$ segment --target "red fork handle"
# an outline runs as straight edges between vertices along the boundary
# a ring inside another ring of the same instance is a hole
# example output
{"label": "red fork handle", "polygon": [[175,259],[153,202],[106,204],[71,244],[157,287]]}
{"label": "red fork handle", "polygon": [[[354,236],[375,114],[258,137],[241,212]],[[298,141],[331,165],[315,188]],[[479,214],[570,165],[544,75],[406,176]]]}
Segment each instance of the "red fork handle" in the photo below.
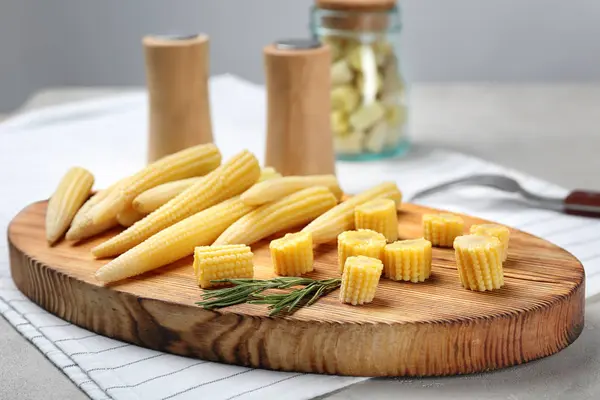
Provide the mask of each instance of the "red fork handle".
{"label": "red fork handle", "polygon": [[583,216],[596,217],[600,218],[600,192],[595,192],[583,190],[574,190],[564,199],[564,209],[566,213],[574,215],[579,215]]}

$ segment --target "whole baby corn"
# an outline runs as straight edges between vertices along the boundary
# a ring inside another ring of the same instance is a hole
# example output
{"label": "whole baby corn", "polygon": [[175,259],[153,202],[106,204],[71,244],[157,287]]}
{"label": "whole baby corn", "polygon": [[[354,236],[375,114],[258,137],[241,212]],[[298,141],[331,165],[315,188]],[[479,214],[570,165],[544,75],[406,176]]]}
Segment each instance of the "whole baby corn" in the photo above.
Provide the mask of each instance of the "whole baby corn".
{"label": "whole baby corn", "polygon": [[431,273],[432,255],[432,247],[431,242],[422,238],[411,240],[403,240],[388,244],[384,247],[383,254],[384,276],[392,280],[401,281],[422,282],[429,278]]}
{"label": "whole baby corn", "polygon": [[359,256],[359,255],[381,259],[383,255],[383,250],[386,244],[386,238],[380,233],[366,229],[361,229],[353,231],[345,231],[338,236],[338,272],[342,275],[346,259],[351,256]]}
{"label": "whole baby corn", "polygon": [[161,207],[118,235],[92,249],[93,255],[98,258],[121,254],[137,245],[158,232],[196,213],[212,206],[241,193],[250,187],[258,180],[260,173],[260,168],[256,157],[248,151],[244,150],[236,155],[207,175],[200,181],[193,185]]}
{"label": "whole baby corn", "polygon": [[345,231],[354,229],[355,225],[354,214],[355,207],[377,198],[389,198],[395,201],[397,208],[400,204],[402,199],[402,194],[395,183],[391,182],[384,182],[344,201],[320,216],[306,226],[302,231],[311,233],[315,244],[325,243],[336,240],[339,234]]}
{"label": "whole baby corn", "polygon": [[389,243],[396,241],[398,238],[398,223],[396,203],[393,200],[385,198],[379,198],[367,202],[356,207],[354,213],[356,229],[369,229],[383,234]]}
{"label": "whole baby corn", "polygon": [[116,218],[119,224],[124,227],[130,227],[136,222],[144,218],[146,214],[140,212],[133,208],[131,204],[125,208],[117,214]]}
{"label": "whole baby corn", "polygon": [[478,235],[488,235],[493,236],[498,238],[502,244],[503,249],[502,254],[502,262],[506,261],[508,253],[509,240],[510,236],[510,232],[508,228],[504,226],[496,224],[479,224],[470,226],[470,233]]}
{"label": "whole baby corn", "polygon": [[94,206],[98,204],[109,195],[112,190],[114,190],[120,186],[128,184],[129,176],[114,183],[106,189],[97,192],[88,200],[84,204],[78,211],[73,220],[69,229],[66,234],[66,239],[73,241],[85,239],[96,235],[119,225],[116,217],[94,224],[91,212]]}
{"label": "whole baby corn", "polygon": [[94,182],[94,178],[92,174],[84,168],[78,167],[71,167],[61,179],[55,191],[50,198],[47,206],[45,222],[46,238],[49,244],[51,245],[58,241],[68,229],[78,211],[85,202],[89,195]]}
{"label": "whole baby corn", "polygon": [[144,214],[148,214],[154,211],[203,178],[199,176],[165,183],[151,188],[138,195],[132,202],[133,208],[139,212]]}
{"label": "whole baby corn", "polygon": [[313,250],[312,238],[310,233],[302,232],[296,233],[287,233],[284,237],[271,241],[269,247],[274,270],[275,274],[282,276],[300,276],[305,273],[313,271],[313,263],[314,259]]}
{"label": "whole baby corn", "polygon": [[472,235],[464,235],[456,238],[454,242],[455,255],[459,277],[464,288],[476,291],[483,291],[497,289],[501,288],[504,284],[502,260],[502,244],[498,238],[492,236]]}
{"label": "whole baby corn", "polygon": [[249,246],[241,245],[226,245],[222,246],[200,246],[195,248],[193,268],[197,279],[198,284],[202,289],[223,285],[223,283],[211,282],[214,280],[249,278],[253,278],[253,264],[252,260],[253,254]]}
{"label": "whole baby corn", "polygon": [[427,240],[431,242],[433,246],[442,247],[452,247],[454,239],[458,236],[462,235],[464,231],[464,223],[462,217],[447,213],[441,213],[439,214],[424,214],[422,218],[423,230],[423,237]]}
{"label": "whole baby corn", "polygon": [[122,254],[99,269],[96,273],[96,278],[107,283],[127,278],[147,272],[169,264],[193,253],[196,246],[210,245],[225,229],[242,216],[251,211],[253,207],[245,205],[237,196],[197,213],[160,231],[136,246]]}
{"label": "whole baby corn", "polygon": [[276,201],[262,205],[239,219],[217,238],[213,245],[236,244],[243,244],[250,245],[272,234],[307,223],[338,204],[335,197],[327,187],[315,186],[296,192]]}
{"label": "whole baby corn", "polygon": [[340,290],[339,298],[342,303],[348,303],[354,305],[360,305],[372,302],[375,296],[377,287],[379,282],[383,267],[381,260],[375,258],[362,256],[353,256],[347,258],[345,263]]}
{"label": "whole baby corn", "polygon": [[191,147],[166,156],[150,164],[132,176],[128,185],[121,186],[118,190],[114,190],[102,201],[91,210],[94,222],[98,223],[116,216],[121,211],[139,195],[148,189],[167,182],[195,176],[203,175],[217,168],[221,162],[221,155],[217,147],[212,142]]}
{"label": "whole baby corn", "polygon": [[[200,181],[204,177],[194,177],[165,183],[152,188],[144,192],[135,198],[133,202],[133,206],[139,213],[148,214],[154,211],[193,185]],[[262,168],[258,182],[282,176],[272,167]]]}
{"label": "whole baby corn", "polygon": [[256,206],[278,200],[290,194],[309,187],[318,186],[325,186],[335,195],[338,200],[342,197],[342,192],[339,186],[337,178],[333,175],[309,175],[305,176],[287,176],[268,180],[258,183],[242,194],[241,198],[246,204]]}

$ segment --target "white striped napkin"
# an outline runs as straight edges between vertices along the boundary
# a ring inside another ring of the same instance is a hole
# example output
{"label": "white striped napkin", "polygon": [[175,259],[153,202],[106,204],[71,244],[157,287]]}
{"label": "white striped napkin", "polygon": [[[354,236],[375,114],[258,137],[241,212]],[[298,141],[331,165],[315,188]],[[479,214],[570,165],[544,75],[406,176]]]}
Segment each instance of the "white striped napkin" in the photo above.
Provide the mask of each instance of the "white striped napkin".
{"label": "white striped napkin", "polygon": [[[131,345],[94,334],[55,317],[31,302],[16,289],[10,278],[6,242],[0,244],[0,313],[74,382],[93,399],[196,399],[204,395],[214,399],[310,399],[366,379],[321,375],[286,373],[238,367],[171,355]],[[28,203],[48,197],[63,172],[72,165],[80,164],[96,174],[96,187],[105,187],[114,180],[140,168],[145,163],[146,107],[144,92],[104,100],[51,108],[15,117],[0,126],[0,187],[4,189],[0,202],[0,230],[5,230],[11,218]],[[529,208],[513,196],[482,188],[457,188],[417,201],[421,204],[470,214],[512,226],[545,238],[569,250],[584,263],[587,276],[586,288],[588,297],[600,292],[600,221]],[[475,173],[500,172],[517,178],[527,187],[540,194],[565,195],[565,189],[465,155],[440,150],[415,148],[411,155],[403,159],[358,164],[338,163],[338,173],[343,189],[353,194],[383,180],[396,180],[408,199],[417,191],[441,182]],[[264,144],[264,89],[228,75],[211,80],[211,97],[217,144],[226,158],[243,148],[249,148],[262,160]]]}

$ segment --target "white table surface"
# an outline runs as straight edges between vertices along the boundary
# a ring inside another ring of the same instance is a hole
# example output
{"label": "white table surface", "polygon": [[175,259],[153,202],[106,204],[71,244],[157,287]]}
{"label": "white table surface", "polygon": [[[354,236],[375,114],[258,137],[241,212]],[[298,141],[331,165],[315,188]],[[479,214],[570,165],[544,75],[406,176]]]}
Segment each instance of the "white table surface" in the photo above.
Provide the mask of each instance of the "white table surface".
{"label": "white table surface", "polygon": [[[583,188],[600,190],[600,118],[600,83],[596,85],[520,85],[478,84],[420,85],[414,88],[411,101],[413,139],[417,145],[443,147],[478,156],[493,162],[531,174],[568,188]],[[586,326],[582,335],[574,344],[554,356],[522,366],[494,372],[495,378],[491,384],[484,376],[415,380],[374,380],[352,386],[323,398],[339,400],[372,398],[435,399],[440,398],[515,399],[591,399],[600,398],[600,303],[596,297],[586,303]],[[78,389],[33,346],[20,336],[4,319],[0,318],[0,399],[86,399],[85,394]],[[99,98],[128,90],[113,88],[71,88],[48,90],[34,95],[20,110],[26,110],[75,101]]]}

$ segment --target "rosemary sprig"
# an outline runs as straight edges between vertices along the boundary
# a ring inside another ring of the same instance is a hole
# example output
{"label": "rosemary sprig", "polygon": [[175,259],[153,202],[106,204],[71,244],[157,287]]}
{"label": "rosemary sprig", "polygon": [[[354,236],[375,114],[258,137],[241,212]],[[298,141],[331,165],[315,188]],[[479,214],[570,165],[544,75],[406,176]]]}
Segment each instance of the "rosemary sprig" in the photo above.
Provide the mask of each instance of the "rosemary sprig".
{"label": "rosemary sprig", "polygon": [[[257,304],[269,304],[270,316],[274,316],[281,313],[291,314],[299,308],[313,304],[319,299],[339,287],[342,279],[336,278],[332,279],[316,280],[308,278],[290,277],[280,277],[266,280],[246,279],[232,279],[214,280],[213,283],[229,283],[235,285],[231,287],[204,292],[202,296],[203,300],[196,303],[207,309],[220,308],[242,303]],[[262,294],[265,290],[274,289],[288,289],[295,286],[304,286],[285,293]]]}

